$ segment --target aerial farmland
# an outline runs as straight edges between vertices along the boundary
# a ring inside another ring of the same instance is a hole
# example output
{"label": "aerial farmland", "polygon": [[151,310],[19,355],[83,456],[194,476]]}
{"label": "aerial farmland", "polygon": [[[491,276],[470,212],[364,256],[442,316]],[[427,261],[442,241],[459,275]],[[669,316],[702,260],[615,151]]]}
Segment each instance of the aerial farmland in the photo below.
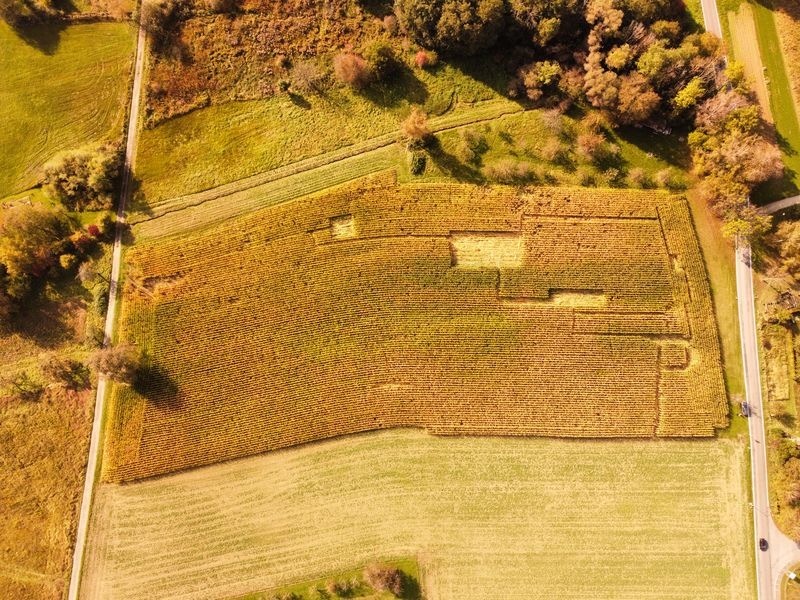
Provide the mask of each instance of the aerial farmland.
{"label": "aerial farmland", "polygon": [[791,2],[640,0],[79,0],[0,0],[0,549],[1,599],[448,600],[564,599],[775,600],[800,595],[800,450],[795,368],[800,317],[796,151],[800,147],[795,36],[800,22]]}

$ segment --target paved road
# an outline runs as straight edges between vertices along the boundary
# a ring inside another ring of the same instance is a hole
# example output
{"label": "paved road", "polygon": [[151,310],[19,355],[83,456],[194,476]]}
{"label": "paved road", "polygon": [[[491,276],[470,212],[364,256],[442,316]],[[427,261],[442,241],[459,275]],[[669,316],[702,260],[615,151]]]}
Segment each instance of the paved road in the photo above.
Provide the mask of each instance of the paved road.
{"label": "paved road", "polygon": [[718,10],[716,0],[701,0],[702,9],[706,30],[716,35],[717,37],[722,38],[722,29]]}
{"label": "paved road", "polygon": [[[758,342],[750,248],[745,240],[736,240],[736,268],[737,298],[746,394],[746,399],[752,410],[749,426],[751,461],[751,474],[756,562],[757,592],[759,600],[780,600],[780,586],[783,573],[793,562],[800,562],[800,551],[797,544],[779,531],[771,516],[767,467],[765,427],[758,348]],[[706,29],[721,38],[722,28],[716,0],[701,0],[704,20]],[[772,212],[800,202],[800,196],[771,204],[763,209],[768,212]],[[767,540],[768,550],[762,551],[759,547],[759,538]]]}
{"label": "paved road", "polygon": [[[793,562],[800,562],[800,550],[797,544],[779,531],[771,517],[766,453],[765,416],[759,367],[758,343],[752,268],[749,243],[737,240],[736,267],[737,295],[746,395],[752,411],[749,424],[752,478],[753,512],[755,528],[755,537],[758,596],[759,600],[779,600],[782,574]],[[763,551],[758,548],[759,537],[767,540],[769,550]]]}
{"label": "paved road", "polygon": [[[130,195],[132,176],[132,167],[138,135],[138,121],[145,50],[145,31],[139,27],[135,58],[134,77],[121,190],[117,215],[117,225],[112,258],[109,299],[104,331],[104,345],[108,345],[112,339],[116,310],[118,285],[121,259],[123,227],[125,220],[124,210]],[[104,413],[107,382],[102,376],[98,382],[86,475],[77,531],[68,596],[68,600],[77,600],[87,537],[90,512],[98,467],[98,457],[102,447],[101,433]]]}
{"label": "paved road", "polygon": [[768,214],[772,214],[786,208],[796,205],[800,204],[800,195],[795,196],[791,197],[785,199],[776,201],[763,206],[761,209]]}

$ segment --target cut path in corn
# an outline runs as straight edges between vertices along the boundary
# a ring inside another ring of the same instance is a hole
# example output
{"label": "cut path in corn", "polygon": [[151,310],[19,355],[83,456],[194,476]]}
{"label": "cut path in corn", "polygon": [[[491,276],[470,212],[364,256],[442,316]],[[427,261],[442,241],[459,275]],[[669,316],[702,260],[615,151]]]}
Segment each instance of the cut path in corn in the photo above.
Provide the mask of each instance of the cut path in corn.
{"label": "cut path in corn", "polygon": [[337,572],[374,559],[416,555],[420,560],[426,597],[432,600],[463,600],[583,598],[624,600],[751,599],[753,569],[746,524],[748,516],[744,446],[733,440],[575,442],[549,439],[439,438],[415,431],[393,430],[336,439],[126,485],[104,484],[98,491],[82,598],[89,599],[195,599],[229,597]]}

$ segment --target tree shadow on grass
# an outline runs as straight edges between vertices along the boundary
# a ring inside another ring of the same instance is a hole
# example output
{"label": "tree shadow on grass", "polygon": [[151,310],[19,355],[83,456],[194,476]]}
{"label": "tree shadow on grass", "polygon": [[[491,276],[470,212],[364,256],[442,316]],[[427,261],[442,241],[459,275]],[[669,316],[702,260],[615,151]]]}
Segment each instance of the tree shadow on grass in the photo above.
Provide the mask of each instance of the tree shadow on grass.
{"label": "tree shadow on grass", "polygon": [[415,578],[403,572],[402,575],[402,591],[399,597],[404,600],[420,600],[422,597],[420,584]]}
{"label": "tree shadow on grass", "polygon": [[52,20],[45,23],[23,21],[11,25],[14,32],[23,42],[47,55],[53,55],[56,51],[60,43],[61,32],[68,26],[65,20]]}
{"label": "tree shadow on grass", "polygon": [[373,84],[369,86],[360,92],[362,96],[377,105],[385,108],[394,107],[405,101],[411,104],[423,105],[429,96],[427,86],[408,68],[403,65],[390,82]]}
{"label": "tree shadow on grass", "polygon": [[462,182],[483,183],[484,179],[480,171],[468,164],[464,163],[455,156],[447,152],[442,146],[438,138],[434,137],[429,143],[427,150],[432,161],[436,166],[440,170],[447,176]]}
{"label": "tree shadow on grass", "polygon": [[755,204],[760,206],[778,200],[800,194],[800,190],[795,182],[796,172],[787,167],[782,178],[770,180],[756,187],[751,194],[751,198]]}
{"label": "tree shadow on grass", "polygon": [[667,135],[658,133],[645,128],[623,127],[616,131],[620,139],[635,146],[644,152],[651,153],[657,158],[682,169],[689,169],[691,165],[691,154],[686,143],[681,141],[675,133]]}

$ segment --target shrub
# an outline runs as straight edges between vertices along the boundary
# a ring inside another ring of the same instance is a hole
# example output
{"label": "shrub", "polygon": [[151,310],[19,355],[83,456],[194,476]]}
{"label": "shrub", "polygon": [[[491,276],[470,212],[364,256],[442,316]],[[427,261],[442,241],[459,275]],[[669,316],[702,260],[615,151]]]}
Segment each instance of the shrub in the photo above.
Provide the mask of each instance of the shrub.
{"label": "shrub", "polygon": [[411,37],[422,46],[454,54],[469,55],[478,53],[494,45],[504,24],[505,18],[505,0],[395,0],[395,8],[401,24]]}
{"label": "shrub", "polygon": [[596,133],[589,131],[578,136],[576,144],[576,148],[577,152],[581,158],[588,162],[597,162],[603,158],[605,141],[604,137]]}
{"label": "shrub", "polygon": [[650,187],[651,183],[645,170],[640,167],[633,167],[628,174],[628,181],[632,187],[641,188],[645,188]]}
{"label": "shrub", "polygon": [[383,19],[382,23],[386,32],[391,36],[395,36],[397,34],[399,27],[397,18],[393,15],[386,15]]}
{"label": "shrub", "polygon": [[378,81],[384,81],[399,70],[400,64],[391,45],[387,41],[378,39],[373,41],[368,44],[364,51],[364,57],[372,74],[374,79]]}
{"label": "shrub", "polygon": [[364,572],[364,578],[369,585],[377,591],[386,592],[390,592],[396,596],[400,597],[403,592],[404,575],[402,571],[396,568],[385,565],[374,564],[367,567]]}
{"label": "shrub", "polygon": [[410,171],[412,175],[421,175],[425,170],[427,163],[427,158],[425,154],[419,151],[415,151],[410,154],[409,163]]}
{"label": "shrub", "polygon": [[98,374],[121,384],[133,384],[140,366],[140,354],[132,345],[122,344],[101,349],[94,353],[89,364]]}
{"label": "shrub", "polygon": [[557,137],[551,135],[545,143],[540,152],[542,158],[550,162],[561,162],[566,156],[566,148]]}
{"label": "shrub", "polygon": [[59,258],[59,263],[62,269],[66,271],[72,270],[78,262],[78,258],[73,254],[66,253],[68,254],[62,254]]}
{"label": "shrub", "polygon": [[292,89],[302,94],[315,93],[320,93],[324,87],[325,75],[315,61],[311,60],[306,60],[299,62],[292,67],[289,79]]}
{"label": "shrub", "polygon": [[486,151],[487,147],[486,140],[483,134],[478,130],[470,128],[460,130],[459,135],[459,144],[457,150],[458,158],[464,162],[477,162],[481,153]]}
{"label": "shrub", "polygon": [[682,178],[676,171],[670,168],[666,168],[659,171],[655,175],[655,181],[658,186],[667,189],[675,191],[685,189],[686,185],[685,181]]}
{"label": "shrub", "polygon": [[508,158],[499,160],[487,166],[484,170],[484,174],[489,179],[501,183],[511,185],[515,185],[527,183],[533,180],[535,173],[532,167],[529,163],[518,161],[514,159]]}
{"label": "shrub", "polygon": [[366,60],[360,55],[348,52],[337,54],[333,61],[335,77],[341,82],[348,85],[356,89],[360,89],[366,87],[372,79],[373,74]]}
{"label": "shrub", "polygon": [[0,381],[0,386],[5,387],[14,398],[25,401],[34,401],[39,399],[43,391],[44,387],[40,382],[36,381],[25,371],[21,371],[12,375],[3,377]]}
{"label": "shrub", "polygon": [[58,201],[71,211],[95,210],[110,209],[113,205],[113,197],[122,165],[123,155],[119,146],[105,146],[96,151],[77,151],[66,154],[44,167],[43,184],[47,195]]}
{"label": "shrub", "polygon": [[435,51],[429,50],[421,50],[416,53],[414,61],[416,66],[419,68],[425,69],[435,67],[438,63],[438,55]]}
{"label": "shrub", "polygon": [[561,66],[556,61],[539,61],[524,66],[519,69],[517,75],[518,79],[528,98],[535,102],[541,100],[546,93],[552,94],[557,88],[562,72]]}
{"label": "shrub", "polygon": [[418,107],[414,107],[409,115],[401,124],[401,132],[402,138],[406,141],[408,148],[418,148],[424,146],[431,136],[431,132],[428,126],[427,116],[425,112]]}
{"label": "shrub", "polygon": [[51,382],[62,386],[68,389],[80,389],[89,386],[88,372],[85,365],[80,362],[70,358],[61,357],[54,353],[49,353],[44,355],[40,359],[40,368],[44,376]]}

